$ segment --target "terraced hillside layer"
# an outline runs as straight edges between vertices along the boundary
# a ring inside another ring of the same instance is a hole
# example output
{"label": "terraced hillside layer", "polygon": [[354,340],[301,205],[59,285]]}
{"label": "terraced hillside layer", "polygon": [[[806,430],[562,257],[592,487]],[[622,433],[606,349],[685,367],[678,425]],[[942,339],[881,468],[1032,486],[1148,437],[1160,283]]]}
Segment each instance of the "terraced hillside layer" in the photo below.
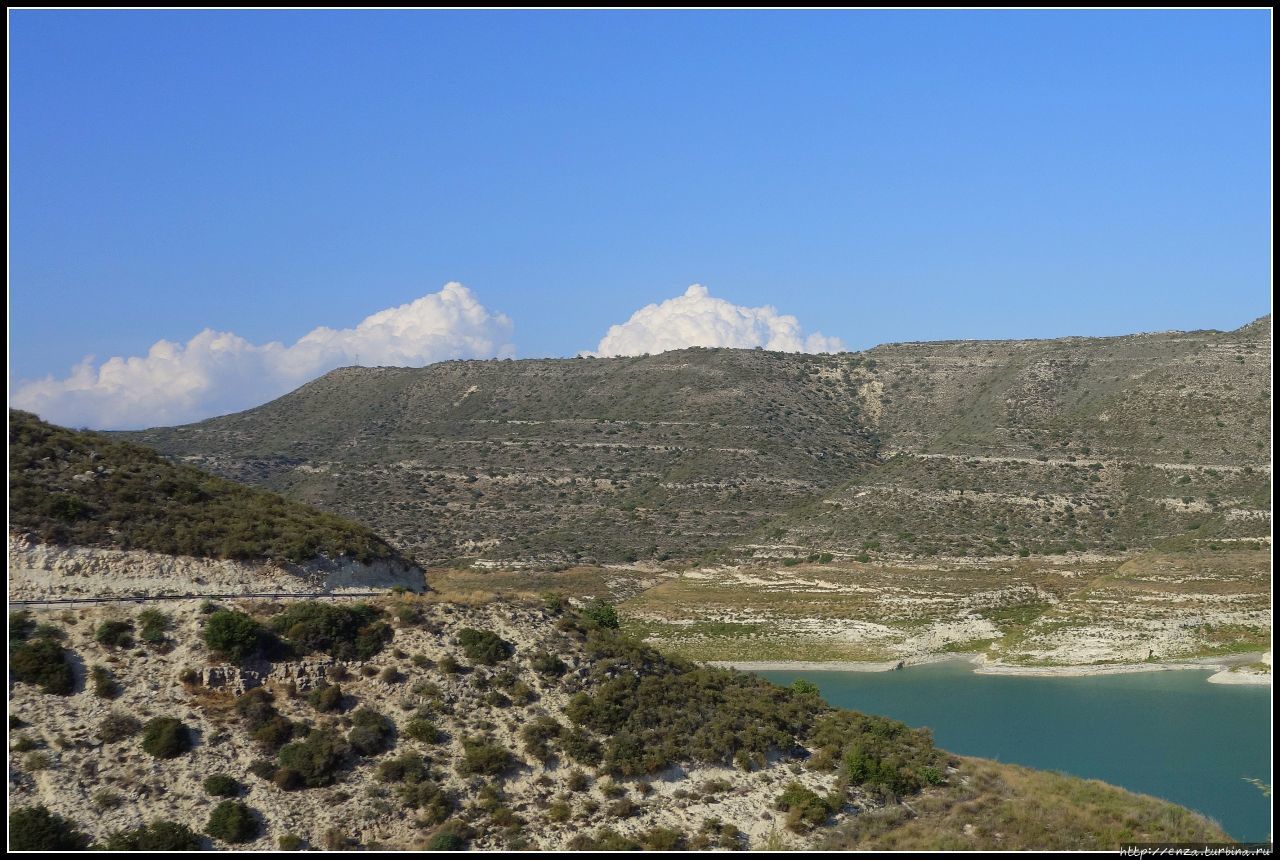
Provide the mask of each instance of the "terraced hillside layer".
{"label": "terraced hillside layer", "polygon": [[476,556],[551,562],[686,557],[741,540],[779,512],[830,491],[874,463],[876,441],[857,419],[852,379],[834,359],[758,351],[693,349],[640,358],[446,362],[418,369],[341,369],[263,407],[193,425],[131,434],[173,456],[238,480],[255,483],[370,523],[424,560]]}
{"label": "terraced hillside layer", "polygon": [[401,554],[367,528],[330,513],[182,465],[174,465],[149,448],[112,435],[70,430],[43,422],[29,412],[9,410],[9,529],[22,543],[105,548],[201,558],[302,563],[322,555],[332,560],[343,558],[362,563],[387,562],[409,569],[410,565]]}
{"label": "terraced hillside layer", "polygon": [[438,594],[358,604],[247,603],[215,609],[191,600],[154,609],[99,607],[10,617],[10,848],[33,850],[65,847],[252,849],[741,849],[838,847],[1114,849],[1127,842],[1226,842],[1222,829],[1184,808],[1099,783],[950,755],[934,747],[928,730],[828,706],[812,689],[782,689],[754,676],[667,659],[596,621],[600,613],[532,602],[456,602]]}
{"label": "terraced hillside layer", "polygon": [[897,344],[858,353],[820,356],[723,349],[687,349],[640,358],[449,362],[419,369],[341,369],[261,408],[192,425],[131,434],[173,457],[362,519],[430,562],[469,557],[535,564],[695,558],[712,551],[930,556],[1011,556],[1265,538],[1270,531],[1270,317],[1231,332],[1202,331],[1040,341],[983,341]]}
{"label": "terraced hillside layer", "polygon": [[768,539],[829,550],[916,556],[1038,554],[1088,550],[1119,551],[1133,547],[1262,539],[1270,534],[1270,317],[1228,333],[1209,331],[1035,341],[912,343],[878,347],[866,353],[857,373],[864,415],[882,440],[884,465],[775,525]]}

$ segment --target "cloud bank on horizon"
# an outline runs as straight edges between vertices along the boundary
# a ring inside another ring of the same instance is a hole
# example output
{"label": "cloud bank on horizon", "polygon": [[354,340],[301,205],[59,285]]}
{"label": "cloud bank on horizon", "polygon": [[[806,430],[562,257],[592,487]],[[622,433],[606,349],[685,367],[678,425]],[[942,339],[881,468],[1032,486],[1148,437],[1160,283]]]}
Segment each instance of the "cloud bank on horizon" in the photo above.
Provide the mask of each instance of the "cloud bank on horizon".
{"label": "cloud bank on horizon", "polygon": [[337,330],[322,326],[310,331],[290,347],[276,341],[258,346],[231,332],[202,331],[185,344],[164,340],[157,341],[145,356],[113,357],[97,365],[91,355],[75,366],[67,378],[48,377],[19,385],[11,394],[10,405],[36,413],[46,420],[67,426],[106,429],[129,429],[190,422],[255,406],[275,398],[335,368],[358,363],[367,366],[417,366],[452,358],[514,357],[511,319],[488,310],[460,283],[450,282],[437,292],[369,316],[353,328]]}
{"label": "cloud bank on horizon", "polygon": [[779,313],[771,306],[748,308],[711,296],[705,286],[693,284],[682,295],[638,310],[624,323],[611,326],[595,351],[581,353],[598,357],[639,355],[695,346],[746,348],[761,347],[768,350],[791,352],[823,353],[844,351],[845,347],[839,339],[814,332],[805,336],[796,317]]}

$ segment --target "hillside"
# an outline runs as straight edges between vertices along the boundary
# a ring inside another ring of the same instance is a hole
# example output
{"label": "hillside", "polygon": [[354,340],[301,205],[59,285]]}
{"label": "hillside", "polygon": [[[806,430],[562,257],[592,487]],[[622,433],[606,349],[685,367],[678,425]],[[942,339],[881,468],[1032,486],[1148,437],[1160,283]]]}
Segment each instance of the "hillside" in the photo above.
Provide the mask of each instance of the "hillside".
{"label": "hillside", "polygon": [[367,528],[333,514],[182,465],[174,465],[149,448],[108,435],[55,427],[26,412],[9,410],[9,560],[11,597],[118,594],[127,585],[141,592],[226,589],[253,583],[261,589],[298,578],[349,585],[400,584],[420,589],[422,575],[411,561]]}
{"label": "hillside", "polygon": [[782,511],[832,490],[875,463],[876,439],[857,419],[850,378],[830,359],[759,351],[691,349],[640,358],[446,362],[421,368],[345,368],[325,376],[263,407],[189,426],[128,434],[174,457],[237,480],[255,483],[368,523],[425,561],[471,556],[549,563],[695,556],[741,539]]}
{"label": "hillside", "polygon": [[435,564],[470,557],[521,565],[681,560],[721,556],[838,554],[896,558],[1025,556],[1262,541],[1270,532],[1270,318],[1266,317],[1233,332],[1175,332],[1104,338],[895,344],[858,353],[806,355],[723,349],[688,349],[637,358],[446,362],[422,368],[349,368],[338,370],[262,407],[192,425],[127,434],[168,456],[370,523],[400,548]]}
{"label": "hillside", "polygon": [[1098,783],[950,755],[934,747],[929,733],[886,719],[831,709],[809,688],[783,689],[748,675],[668,659],[614,631],[610,606],[596,603],[574,610],[558,599],[520,602],[450,598],[438,595],[390,597],[375,604],[259,603],[220,607],[194,601],[169,603],[164,611],[101,607],[11,616],[10,847],[195,848],[707,848],[900,847],[1113,849],[1125,841],[1227,841],[1219,828],[1185,809]]}

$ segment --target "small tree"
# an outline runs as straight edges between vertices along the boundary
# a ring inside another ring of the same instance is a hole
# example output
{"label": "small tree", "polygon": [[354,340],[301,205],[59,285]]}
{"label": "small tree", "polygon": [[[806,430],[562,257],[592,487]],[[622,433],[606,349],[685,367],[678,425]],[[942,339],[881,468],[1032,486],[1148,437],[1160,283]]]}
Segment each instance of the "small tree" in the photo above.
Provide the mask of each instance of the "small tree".
{"label": "small tree", "polygon": [[212,812],[205,830],[209,835],[226,842],[234,844],[250,841],[261,833],[261,824],[247,805],[239,801],[227,800],[220,803]]}
{"label": "small tree", "polygon": [[581,615],[585,620],[598,627],[614,629],[620,627],[615,605],[602,599],[594,599],[583,608]]}
{"label": "small tree", "polygon": [[192,746],[190,731],[180,719],[172,717],[157,717],[145,724],[142,745],[143,749],[156,758],[167,759],[174,758],[190,750]]}

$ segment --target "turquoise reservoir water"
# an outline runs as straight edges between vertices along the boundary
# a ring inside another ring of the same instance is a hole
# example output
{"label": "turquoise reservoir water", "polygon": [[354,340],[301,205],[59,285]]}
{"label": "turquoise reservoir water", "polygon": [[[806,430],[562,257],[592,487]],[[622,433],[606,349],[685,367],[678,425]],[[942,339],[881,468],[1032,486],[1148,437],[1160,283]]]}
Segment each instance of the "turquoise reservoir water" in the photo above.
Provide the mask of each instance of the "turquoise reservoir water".
{"label": "turquoise reservoir water", "polygon": [[950,662],[879,673],[765,671],[758,674],[784,686],[803,676],[816,684],[831,705],[894,717],[911,725],[931,727],[938,745],[949,751],[1097,779],[1176,802],[1213,818],[1238,841],[1264,841],[1271,831],[1269,799],[1244,779],[1250,776],[1271,785],[1270,687],[1207,684],[1208,672],[1185,670],[1070,678],[1017,677],[974,674],[966,663]]}

